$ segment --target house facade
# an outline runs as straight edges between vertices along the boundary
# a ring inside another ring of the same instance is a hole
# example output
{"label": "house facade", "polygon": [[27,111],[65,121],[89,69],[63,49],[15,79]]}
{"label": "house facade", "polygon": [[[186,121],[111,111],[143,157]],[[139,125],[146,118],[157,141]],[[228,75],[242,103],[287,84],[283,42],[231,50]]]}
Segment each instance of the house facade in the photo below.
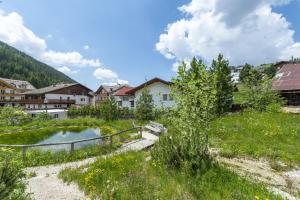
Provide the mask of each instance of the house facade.
{"label": "house facade", "polygon": [[115,92],[122,87],[119,85],[111,86],[105,85],[101,85],[97,90],[95,93],[95,105],[99,105],[110,98],[111,97],[112,97]]}
{"label": "house facade", "polygon": [[152,97],[154,106],[157,108],[170,108],[174,106],[175,106],[175,102],[171,96],[171,87],[172,83],[161,79],[159,78],[154,78],[150,80],[126,92],[126,94],[134,96],[134,107],[136,107],[136,105],[144,89],[147,89]]}
{"label": "house facade", "polygon": [[93,105],[93,91],[88,88],[78,83],[72,84],[59,84],[26,92],[23,93],[24,99],[22,102],[23,106],[28,110],[39,110],[60,109],[66,109],[71,106],[80,107],[80,106]]}
{"label": "house facade", "polygon": [[120,108],[125,108],[132,109],[136,106],[135,105],[134,95],[130,94],[128,94],[126,93],[134,88],[132,87],[124,86],[120,88],[120,89],[113,93],[114,98]]}
{"label": "house facade", "polygon": [[33,90],[36,88],[28,82],[26,81],[17,80],[2,78],[0,78],[0,106],[16,106],[20,105],[20,104],[25,97],[22,93],[28,91]]}
{"label": "house facade", "polygon": [[282,97],[286,100],[287,105],[292,106],[300,106],[300,63],[291,63],[283,62],[285,63],[281,63],[279,67],[275,77],[274,77],[272,85],[272,89],[280,93]]}

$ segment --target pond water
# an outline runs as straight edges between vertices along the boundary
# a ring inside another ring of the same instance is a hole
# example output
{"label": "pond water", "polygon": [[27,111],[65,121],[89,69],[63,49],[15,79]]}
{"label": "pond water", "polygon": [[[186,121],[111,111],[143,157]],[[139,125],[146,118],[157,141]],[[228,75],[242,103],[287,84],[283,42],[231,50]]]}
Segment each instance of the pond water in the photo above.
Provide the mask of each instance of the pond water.
{"label": "pond water", "polygon": [[[101,132],[100,128],[94,128],[78,127],[80,128],[63,129],[65,130],[59,129],[45,129],[30,131],[23,132],[12,134],[0,134],[0,144],[44,144],[53,143],[68,142],[93,138],[99,137],[101,136]],[[53,151],[70,150],[70,145],[51,145],[53,146],[39,147],[32,148],[32,149],[49,150]],[[90,145],[103,143],[100,139],[99,140],[77,143],[73,146],[77,149]]]}
{"label": "pond water", "polygon": [[[63,130],[55,132],[51,136],[46,138],[36,144],[45,144],[54,143],[67,142],[81,140],[99,137],[101,136],[101,133],[100,128],[88,128],[83,130],[75,132],[76,131],[67,131]],[[67,144],[65,145],[54,145],[42,147],[39,147],[39,149],[44,150],[52,150],[57,151],[66,150],[70,150],[71,146],[72,145]],[[75,149],[83,148],[84,147],[89,145],[98,144],[99,144],[103,141],[99,140],[94,140],[96,141],[88,141],[74,144]]]}

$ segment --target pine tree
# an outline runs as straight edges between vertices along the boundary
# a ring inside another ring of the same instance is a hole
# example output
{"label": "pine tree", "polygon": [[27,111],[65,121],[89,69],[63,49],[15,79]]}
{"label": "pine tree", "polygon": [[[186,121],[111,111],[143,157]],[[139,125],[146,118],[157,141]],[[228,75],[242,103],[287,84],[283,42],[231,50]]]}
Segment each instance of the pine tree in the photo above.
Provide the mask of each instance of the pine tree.
{"label": "pine tree", "polygon": [[216,77],[216,113],[219,115],[229,111],[232,105],[233,101],[233,92],[234,88],[233,83],[231,79],[231,70],[229,66],[229,61],[224,59],[222,55],[220,53],[217,60],[213,60],[212,65],[212,71],[215,73]]}
{"label": "pine tree", "polygon": [[144,89],[141,95],[137,101],[137,105],[135,113],[136,117],[141,120],[149,120],[153,119],[154,113],[154,107],[153,100],[151,94],[150,94],[148,89]]}

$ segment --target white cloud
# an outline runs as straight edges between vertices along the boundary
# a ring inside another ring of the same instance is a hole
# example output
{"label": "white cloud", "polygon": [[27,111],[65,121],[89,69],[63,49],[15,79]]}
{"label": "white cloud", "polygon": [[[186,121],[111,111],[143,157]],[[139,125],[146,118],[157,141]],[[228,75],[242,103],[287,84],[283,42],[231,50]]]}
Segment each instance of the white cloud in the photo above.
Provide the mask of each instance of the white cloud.
{"label": "white cloud", "polygon": [[[168,25],[166,32],[160,35],[160,40],[156,45],[156,49],[168,59],[173,59],[177,62],[184,60],[189,60],[195,56],[200,57],[209,62],[220,53],[224,54],[230,60],[231,64],[238,65],[247,62],[255,65],[285,59],[289,59],[293,56],[300,57],[300,44],[294,40],[294,32],[290,27],[289,23],[281,14],[273,12],[272,6],[287,4],[292,0],[254,0],[250,1],[232,0],[192,0],[190,3],[179,8],[179,10],[185,14],[184,18]],[[173,68],[178,67],[175,62]]]}
{"label": "white cloud", "polygon": [[89,48],[89,45],[86,45],[82,48],[85,50],[89,50],[90,46]]}
{"label": "white cloud", "polygon": [[[28,28],[24,24],[23,18],[16,12],[12,12],[7,14],[2,10],[0,10],[0,40],[1,40],[18,49],[42,61],[54,66],[59,67],[63,66],[76,67],[100,67],[101,65],[99,59],[87,59],[83,57],[80,53],[76,52],[58,52],[53,50],[49,50],[45,40],[37,36]],[[48,34],[47,39],[52,38],[52,34]]]}
{"label": "white cloud", "polygon": [[128,84],[128,82],[127,80],[123,80],[119,79],[118,75],[116,73],[109,69],[103,68],[97,68],[94,72],[94,76],[102,82],[103,84],[108,85],[124,84]]}
{"label": "white cloud", "polygon": [[62,66],[64,67],[60,67],[56,69],[59,70],[61,72],[68,74],[78,74],[78,71],[76,70],[72,70],[68,67],[66,66]]}

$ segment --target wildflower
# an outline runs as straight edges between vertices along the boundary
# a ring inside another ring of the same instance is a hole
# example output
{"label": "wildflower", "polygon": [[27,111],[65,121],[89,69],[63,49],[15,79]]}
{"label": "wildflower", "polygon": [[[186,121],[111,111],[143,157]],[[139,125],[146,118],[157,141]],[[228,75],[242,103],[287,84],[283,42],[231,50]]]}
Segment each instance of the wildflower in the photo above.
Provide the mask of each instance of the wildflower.
{"label": "wildflower", "polygon": [[259,196],[255,196],[255,200],[259,200],[260,199]]}

